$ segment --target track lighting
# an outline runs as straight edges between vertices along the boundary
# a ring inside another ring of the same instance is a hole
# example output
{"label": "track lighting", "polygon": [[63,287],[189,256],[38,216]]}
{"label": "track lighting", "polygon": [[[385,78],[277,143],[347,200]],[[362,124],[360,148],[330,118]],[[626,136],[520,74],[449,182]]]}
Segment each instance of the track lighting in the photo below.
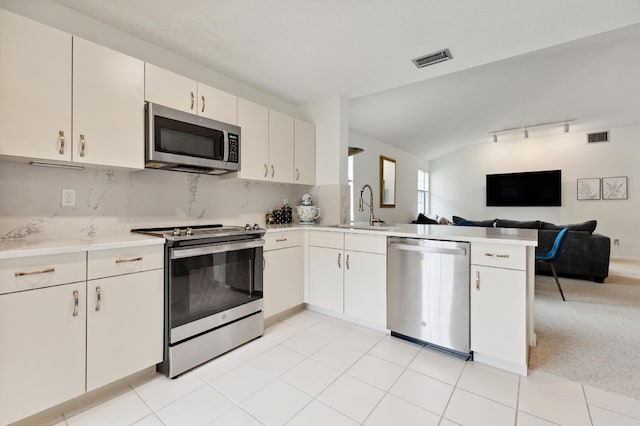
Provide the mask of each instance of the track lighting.
{"label": "track lighting", "polygon": [[562,130],[564,133],[568,133],[570,129],[570,123],[571,123],[577,120],[574,119],[570,120],[566,120],[554,122],[546,122],[542,123],[530,124],[525,126],[509,128],[491,131],[489,133],[492,137],[493,143],[497,142],[498,136],[499,134],[515,132],[516,131],[522,131],[525,139],[529,139],[529,129],[539,127],[549,127],[558,125],[562,125]]}

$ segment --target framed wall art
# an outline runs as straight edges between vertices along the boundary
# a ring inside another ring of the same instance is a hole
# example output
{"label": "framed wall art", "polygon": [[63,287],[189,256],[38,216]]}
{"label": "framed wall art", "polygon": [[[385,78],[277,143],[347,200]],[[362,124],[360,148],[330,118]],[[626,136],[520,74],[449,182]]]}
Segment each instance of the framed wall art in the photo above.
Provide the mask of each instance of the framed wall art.
{"label": "framed wall art", "polygon": [[600,178],[582,178],[577,180],[577,200],[601,200],[601,191]]}
{"label": "framed wall art", "polygon": [[627,179],[626,175],[621,177],[606,177],[602,178],[602,188],[603,200],[622,200],[628,198],[627,187]]}

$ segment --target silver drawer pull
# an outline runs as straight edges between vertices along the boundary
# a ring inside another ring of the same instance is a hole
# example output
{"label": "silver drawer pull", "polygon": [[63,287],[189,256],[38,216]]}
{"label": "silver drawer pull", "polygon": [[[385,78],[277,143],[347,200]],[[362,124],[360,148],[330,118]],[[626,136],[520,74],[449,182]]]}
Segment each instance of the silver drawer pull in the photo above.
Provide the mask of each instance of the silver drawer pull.
{"label": "silver drawer pull", "polygon": [[127,259],[116,259],[115,262],[117,264],[122,263],[133,262],[142,261],[144,257],[140,256],[138,257]]}
{"label": "silver drawer pull", "polygon": [[338,268],[341,268],[341,253],[338,253],[337,264],[338,264]]}
{"label": "silver drawer pull", "polygon": [[284,239],[276,239],[276,242],[286,242],[287,240],[287,238],[282,238]]}
{"label": "silver drawer pull", "polygon": [[24,276],[36,275],[40,274],[51,273],[55,272],[55,268],[51,267],[52,268],[48,268],[36,271],[26,272],[15,272],[15,276],[17,277]]}
{"label": "silver drawer pull", "polygon": [[204,112],[205,110],[205,97],[203,96],[201,96],[202,103],[202,107],[201,112]]}
{"label": "silver drawer pull", "polygon": [[191,96],[191,102],[190,109],[192,110],[194,109],[195,97],[193,92],[190,92]]}
{"label": "silver drawer pull", "polygon": [[479,290],[480,288],[480,272],[478,271],[476,271],[475,281],[476,285],[476,290]]}
{"label": "silver drawer pull", "polygon": [[95,311],[100,311],[101,305],[101,288],[100,286],[96,286],[96,304]]}
{"label": "silver drawer pull", "polygon": [[85,155],[85,150],[86,144],[85,135],[81,134],[80,137],[80,145],[81,147],[79,155],[82,157],[86,156]]}
{"label": "silver drawer pull", "polygon": [[350,259],[350,255],[348,253],[346,256],[346,261],[345,266],[346,264],[346,269],[349,270],[350,268],[350,262],[349,264]]}
{"label": "silver drawer pull", "polygon": [[488,257],[504,258],[508,258],[511,257],[507,254],[501,254],[485,253],[484,255]]}
{"label": "silver drawer pull", "polygon": [[76,317],[78,316],[79,296],[78,290],[74,290],[73,293],[74,301],[74,305],[73,316]]}

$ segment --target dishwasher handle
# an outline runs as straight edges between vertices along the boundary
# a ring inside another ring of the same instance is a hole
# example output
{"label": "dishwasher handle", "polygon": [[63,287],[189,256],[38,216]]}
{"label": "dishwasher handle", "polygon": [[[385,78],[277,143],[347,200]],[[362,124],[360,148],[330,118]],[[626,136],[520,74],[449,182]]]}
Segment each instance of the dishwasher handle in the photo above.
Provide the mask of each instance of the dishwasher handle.
{"label": "dishwasher handle", "polygon": [[418,245],[412,245],[393,242],[389,242],[389,248],[393,248],[398,250],[411,251],[425,253],[443,254],[452,255],[461,255],[463,256],[467,254],[467,250],[464,248],[449,248],[433,247]]}

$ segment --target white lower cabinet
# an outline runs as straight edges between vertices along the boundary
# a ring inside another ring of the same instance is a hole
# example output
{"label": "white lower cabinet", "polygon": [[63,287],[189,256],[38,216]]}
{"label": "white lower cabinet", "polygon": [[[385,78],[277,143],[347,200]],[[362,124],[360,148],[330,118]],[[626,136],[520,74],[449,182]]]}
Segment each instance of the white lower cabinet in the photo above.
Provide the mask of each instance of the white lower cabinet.
{"label": "white lower cabinet", "polygon": [[486,357],[490,358],[491,363],[506,363],[502,366],[526,374],[528,352],[527,331],[527,303],[525,261],[526,247],[512,247],[478,243],[472,246],[470,292],[471,347],[477,360],[484,362]]}
{"label": "white lower cabinet", "polygon": [[269,234],[265,235],[263,283],[263,311],[265,319],[304,303],[304,231],[294,231]]}
{"label": "white lower cabinet", "polygon": [[386,236],[320,231],[310,231],[309,254],[309,304],[345,315],[352,318],[380,326],[386,327]]}
{"label": "white lower cabinet", "polygon": [[93,390],[162,361],[163,353],[163,269],[142,272],[88,281],[87,297],[87,391]]}
{"label": "white lower cabinet", "polygon": [[164,245],[147,246],[0,260],[0,424],[7,424],[29,416],[156,364],[162,360],[164,281],[163,259]]}

